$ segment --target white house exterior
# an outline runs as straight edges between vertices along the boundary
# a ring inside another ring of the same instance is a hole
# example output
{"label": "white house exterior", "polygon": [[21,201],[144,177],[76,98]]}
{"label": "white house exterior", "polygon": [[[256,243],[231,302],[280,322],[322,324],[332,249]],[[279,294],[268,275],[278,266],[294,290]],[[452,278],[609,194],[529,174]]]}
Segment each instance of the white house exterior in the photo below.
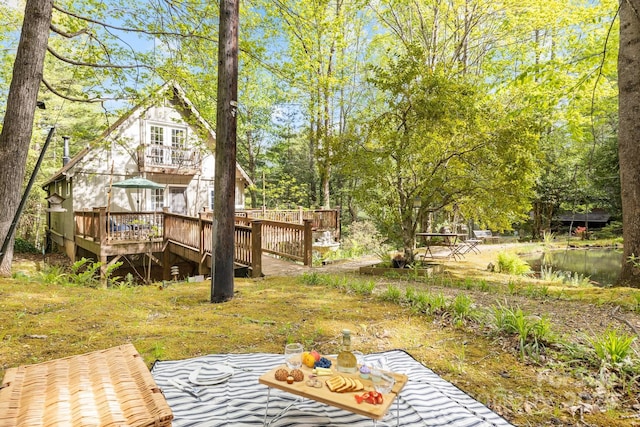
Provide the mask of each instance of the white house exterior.
{"label": "white house exterior", "polygon": [[[50,197],[55,194],[64,199],[61,205],[66,211],[57,213],[54,208],[48,215],[49,230],[55,230],[51,237],[54,242],[64,247],[69,256],[74,237],[74,212],[106,207],[108,212],[157,212],[167,208],[169,212],[194,216],[206,209],[212,209],[215,168],[214,154],[215,136],[211,128],[202,118],[178,85],[166,85],[146,103],[135,107],[110,127],[98,140],[71,159],[42,186]],[[125,189],[112,186],[117,182],[141,176],[165,187],[161,189]],[[251,180],[237,164],[235,207],[243,210],[245,202],[244,190]]]}

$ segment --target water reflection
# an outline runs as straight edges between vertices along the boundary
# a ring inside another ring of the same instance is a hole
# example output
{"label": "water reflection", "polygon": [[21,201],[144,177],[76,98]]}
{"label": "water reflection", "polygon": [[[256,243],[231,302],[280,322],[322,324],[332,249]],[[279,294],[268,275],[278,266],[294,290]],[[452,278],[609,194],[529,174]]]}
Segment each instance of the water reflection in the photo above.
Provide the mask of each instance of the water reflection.
{"label": "water reflection", "polygon": [[622,250],[598,248],[596,249],[575,249],[550,251],[539,254],[528,255],[523,257],[535,272],[540,272],[542,266],[550,267],[555,271],[566,271],[590,277],[592,281],[603,286],[613,285],[619,277],[623,258]]}

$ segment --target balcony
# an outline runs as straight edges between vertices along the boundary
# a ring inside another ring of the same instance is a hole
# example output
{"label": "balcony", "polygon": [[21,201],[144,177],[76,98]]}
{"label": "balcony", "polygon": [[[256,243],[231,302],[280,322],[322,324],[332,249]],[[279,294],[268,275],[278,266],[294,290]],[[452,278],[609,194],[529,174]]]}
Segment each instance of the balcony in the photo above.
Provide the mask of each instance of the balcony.
{"label": "balcony", "polygon": [[149,144],[141,144],[138,148],[138,164],[140,172],[161,173],[165,173],[183,175],[193,175],[199,172],[201,167],[201,153],[195,149],[174,147],[165,145]]}

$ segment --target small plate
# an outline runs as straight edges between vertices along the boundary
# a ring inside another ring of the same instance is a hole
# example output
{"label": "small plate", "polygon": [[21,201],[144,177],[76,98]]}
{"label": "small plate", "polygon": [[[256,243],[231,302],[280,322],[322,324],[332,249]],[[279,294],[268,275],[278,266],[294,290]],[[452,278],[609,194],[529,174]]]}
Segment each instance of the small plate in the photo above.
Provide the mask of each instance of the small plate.
{"label": "small plate", "polygon": [[189,381],[193,384],[202,386],[219,384],[226,381],[233,376],[234,372],[233,368],[227,365],[220,365],[208,365],[205,367],[199,367],[189,375]]}

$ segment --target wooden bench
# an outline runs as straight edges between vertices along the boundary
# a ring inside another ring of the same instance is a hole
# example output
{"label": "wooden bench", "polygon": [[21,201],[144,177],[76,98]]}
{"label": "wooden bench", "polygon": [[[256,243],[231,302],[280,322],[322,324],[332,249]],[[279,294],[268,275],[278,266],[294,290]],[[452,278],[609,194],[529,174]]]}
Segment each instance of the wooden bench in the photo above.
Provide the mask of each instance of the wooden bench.
{"label": "wooden bench", "polygon": [[499,236],[493,236],[492,232],[489,230],[473,230],[473,233],[475,238],[480,240],[484,243],[498,243],[499,239]]}

